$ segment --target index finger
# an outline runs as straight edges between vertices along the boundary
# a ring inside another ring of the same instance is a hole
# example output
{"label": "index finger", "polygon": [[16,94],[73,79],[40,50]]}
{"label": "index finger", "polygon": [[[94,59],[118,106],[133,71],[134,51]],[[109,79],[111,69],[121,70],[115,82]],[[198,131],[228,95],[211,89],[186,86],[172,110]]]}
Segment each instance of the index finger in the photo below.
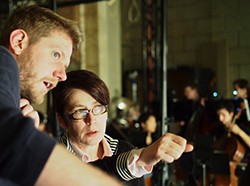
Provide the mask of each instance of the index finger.
{"label": "index finger", "polygon": [[29,101],[27,99],[23,98],[21,98],[20,101],[20,108],[22,108],[24,106],[29,104]]}
{"label": "index finger", "polygon": [[184,138],[178,135],[172,134],[171,133],[171,137],[172,141],[173,141],[181,146],[185,146],[187,144],[187,140]]}
{"label": "index finger", "polygon": [[191,152],[194,148],[195,147],[191,144],[187,144],[184,152]]}

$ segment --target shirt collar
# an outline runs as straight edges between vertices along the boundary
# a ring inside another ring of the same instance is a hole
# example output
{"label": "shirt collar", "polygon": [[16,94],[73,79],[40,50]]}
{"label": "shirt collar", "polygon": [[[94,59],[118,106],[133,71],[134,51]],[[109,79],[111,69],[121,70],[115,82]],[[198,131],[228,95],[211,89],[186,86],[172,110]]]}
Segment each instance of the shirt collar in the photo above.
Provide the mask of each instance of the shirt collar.
{"label": "shirt collar", "polygon": [[[77,147],[74,143],[71,142],[71,140],[67,134],[67,147],[70,146],[73,150],[77,157],[81,159],[81,161],[87,163],[92,161],[94,161],[90,159],[90,156],[81,149]],[[104,152],[101,159],[103,159],[105,157],[109,157],[113,155],[113,153],[106,139],[104,137],[103,140],[100,142],[103,148]]]}

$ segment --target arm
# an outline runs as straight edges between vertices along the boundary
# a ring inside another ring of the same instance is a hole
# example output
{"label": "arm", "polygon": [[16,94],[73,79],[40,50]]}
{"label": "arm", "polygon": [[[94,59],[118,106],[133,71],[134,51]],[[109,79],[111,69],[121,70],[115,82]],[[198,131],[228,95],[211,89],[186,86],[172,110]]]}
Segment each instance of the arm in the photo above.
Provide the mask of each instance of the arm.
{"label": "arm", "polygon": [[51,154],[40,176],[36,183],[37,186],[44,185],[48,186],[51,185],[59,185],[63,186],[74,185],[84,186],[88,185],[95,186],[108,185],[121,186],[121,184],[98,169],[91,166],[87,164],[83,164],[75,157],[71,154],[65,150],[65,148],[60,145],[56,145]]}
{"label": "arm", "polygon": [[91,163],[99,167],[103,170],[115,176],[121,180],[127,181],[136,178],[140,177],[145,174],[149,173],[152,170],[153,166],[157,164],[160,160],[170,163],[177,159],[185,152],[189,152],[193,150],[193,146],[187,143],[187,141],[183,138],[174,134],[167,133],[161,137],[156,141],[152,144],[144,148],[140,149],[135,149],[109,157]]}
{"label": "arm", "polygon": [[246,145],[250,148],[250,136],[236,124],[234,124],[230,126],[230,131],[237,135],[244,141]]}

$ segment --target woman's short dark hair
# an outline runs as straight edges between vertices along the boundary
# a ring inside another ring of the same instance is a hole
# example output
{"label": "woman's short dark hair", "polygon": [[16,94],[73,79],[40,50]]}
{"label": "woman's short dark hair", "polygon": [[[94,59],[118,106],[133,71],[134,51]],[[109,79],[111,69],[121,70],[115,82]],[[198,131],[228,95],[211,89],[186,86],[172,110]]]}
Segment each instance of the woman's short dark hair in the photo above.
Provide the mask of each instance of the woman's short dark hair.
{"label": "woman's short dark hair", "polygon": [[148,119],[150,116],[154,116],[154,114],[150,112],[143,112],[139,117],[138,119],[138,123],[142,124],[140,123],[145,123]]}
{"label": "woman's short dark hair", "polygon": [[101,104],[105,105],[109,105],[110,99],[109,91],[106,85],[97,75],[90,71],[86,70],[73,70],[75,71],[68,72],[66,81],[60,82],[58,84],[52,91],[53,102],[55,110],[58,114],[63,115],[68,101],[70,96],[72,92],[72,90],[77,89],[81,90],[87,93],[92,96],[95,100]]}

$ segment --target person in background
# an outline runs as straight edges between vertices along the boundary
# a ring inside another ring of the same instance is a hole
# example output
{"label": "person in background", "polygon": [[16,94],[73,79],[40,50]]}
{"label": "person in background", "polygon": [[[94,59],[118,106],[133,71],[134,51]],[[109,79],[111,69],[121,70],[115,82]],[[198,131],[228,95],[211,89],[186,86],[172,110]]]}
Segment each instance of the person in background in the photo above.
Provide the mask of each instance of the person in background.
{"label": "person in background", "polygon": [[79,160],[73,156],[53,139],[35,128],[39,123],[39,119],[38,114],[30,104],[41,104],[47,92],[56,86],[58,82],[66,80],[66,74],[65,70],[69,65],[71,56],[73,49],[76,49],[80,41],[80,32],[76,23],[70,20],[64,18],[46,8],[33,5],[14,10],[1,31],[0,40],[0,72],[1,76],[0,81],[0,116],[1,120],[0,125],[0,185],[24,185],[28,186],[33,185],[91,185],[95,186],[108,185],[113,185],[120,186],[120,183],[101,171],[89,165],[79,165]]}
{"label": "person in background", "polygon": [[156,139],[155,133],[157,128],[157,123],[156,118],[154,114],[149,112],[143,112],[139,117],[137,122],[136,123],[134,130],[132,133],[132,144],[139,148],[145,147],[153,143]]}
{"label": "person in background", "polygon": [[115,98],[111,101],[110,105],[109,120],[106,130],[106,134],[107,134],[112,137],[118,139],[126,140],[127,142],[132,143],[130,138],[131,134],[131,131],[134,127],[135,121],[139,118],[140,112],[140,108],[139,104],[135,103],[132,103],[131,99],[125,98]]}
{"label": "person in background", "polygon": [[[57,114],[57,119],[61,127],[65,128],[65,132],[59,141],[64,144],[68,151],[74,154],[84,162],[92,163],[101,162],[100,160],[106,160],[110,159],[110,164],[106,166],[113,170],[112,174],[117,177],[126,181],[137,178],[152,171],[153,166],[162,160],[170,163],[179,158],[184,151],[188,152],[193,150],[193,146],[186,144],[186,140],[179,136],[168,133],[163,136],[147,147],[139,149],[134,149],[125,141],[114,139],[109,136],[105,133],[107,121],[107,114],[110,101],[109,92],[104,82],[95,74],[86,70],[75,70],[67,73],[67,80],[63,82],[60,82],[56,88],[52,90],[54,107]],[[132,185],[137,184],[133,180]]]}
{"label": "person in background", "polygon": [[201,97],[199,89],[198,84],[192,81],[191,80],[184,88],[184,96],[185,98],[183,102],[182,101],[181,111],[175,111],[183,113],[183,119],[179,121],[181,128],[181,133],[180,135],[186,138],[191,141],[193,141],[193,139],[196,135],[198,133],[199,127],[200,126],[204,111],[205,102],[205,98]]}
{"label": "person in background", "polygon": [[201,98],[200,95],[199,89],[197,84],[194,82],[189,82],[184,88],[184,95],[187,100],[191,100],[197,102],[199,102]]}
{"label": "person in background", "polygon": [[249,84],[247,80],[245,79],[241,79],[241,78],[233,81],[233,85],[234,91],[235,99],[238,100],[240,106],[242,111],[241,115],[239,119],[240,121],[245,123],[249,128],[250,126],[250,114],[249,103],[250,95],[249,97],[250,91]]}
{"label": "person in background", "polygon": [[240,117],[241,111],[236,111],[236,110],[232,101],[233,100],[227,100],[225,99],[221,100],[216,104],[216,112],[219,120],[224,127],[228,131],[237,136],[242,143],[244,144],[245,148],[250,148],[250,130],[239,122],[237,119]]}
{"label": "person in background", "polygon": [[[250,147],[250,130],[244,125],[237,120],[241,114],[241,110],[237,111],[232,100],[222,99],[216,105],[216,112],[219,120],[223,127],[223,129],[217,128],[217,134],[215,133],[216,138],[215,149],[221,150],[225,150],[229,154],[229,158],[231,162],[230,165],[231,166],[236,163],[234,172],[231,176],[231,180],[237,180],[243,173],[246,166],[250,159],[249,153]],[[237,144],[237,148],[234,153],[234,144]],[[240,162],[239,166],[236,165]],[[238,177],[234,177],[235,174]]]}
{"label": "person in background", "polygon": [[239,98],[245,99],[249,97],[250,91],[249,84],[247,80],[245,79],[237,79],[233,81],[233,86],[234,88],[237,92],[235,96]]}
{"label": "person in background", "polygon": [[[138,120],[135,125],[134,129],[131,134],[132,140],[132,144],[139,148],[145,147],[151,144],[157,139],[156,137],[157,122],[156,118],[154,114],[150,112],[144,112],[139,116]],[[152,186],[153,184],[153,179],[151,179],[153,175],[154,171],[152,171],[152,173],[145,175],[144,176],[146,186]]]}

